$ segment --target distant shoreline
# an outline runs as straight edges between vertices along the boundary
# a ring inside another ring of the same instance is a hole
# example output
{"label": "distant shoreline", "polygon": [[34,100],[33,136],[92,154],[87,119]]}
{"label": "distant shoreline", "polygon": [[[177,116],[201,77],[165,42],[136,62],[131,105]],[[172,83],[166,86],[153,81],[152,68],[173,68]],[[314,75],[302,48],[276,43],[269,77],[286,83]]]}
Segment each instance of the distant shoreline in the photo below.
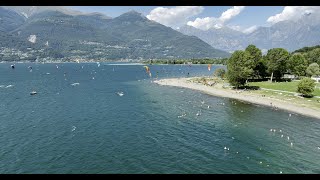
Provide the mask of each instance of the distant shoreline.
{"label": "distant shoreline", "polygon": [[0,64],[21,64],[25,63],[32,64],[58,64],[67,63],[74,64],[89,63],[87,64],[92,63],[103,63],[113,65],[123,65],[127,64],[134,65],[144,65],[143,63],[135,62],[130,62],[114,61],[99,61],[89,62],[91,61],[85,62],[78,62],[80,63],[76,62],[44,62],[46,63],[38,62],[31,62],[15,61],[17,62],[11,61],[13,62],[0,62]]}
{"label": "distant shoreline", "polygon": [[206,86],[202,84],[191,82],[187,82],[193,78],[171,78],[169,79],[163,79],[154,81],[154,83],[161,85],[179,87],[197,90],[210,95],[215,96],[230,98],[251,103],[256,104],[262,105],[268,107],[274,107],[291,112],[292,112],[310,117],[320,119],[320,110],[312,108],[306,107],[296,104],[289,103],[279,99],[271,98],[267,96],[263,97],[258,94],[247,92],[242,92],[240,93],[235,90],[219,88],[215,87]]}

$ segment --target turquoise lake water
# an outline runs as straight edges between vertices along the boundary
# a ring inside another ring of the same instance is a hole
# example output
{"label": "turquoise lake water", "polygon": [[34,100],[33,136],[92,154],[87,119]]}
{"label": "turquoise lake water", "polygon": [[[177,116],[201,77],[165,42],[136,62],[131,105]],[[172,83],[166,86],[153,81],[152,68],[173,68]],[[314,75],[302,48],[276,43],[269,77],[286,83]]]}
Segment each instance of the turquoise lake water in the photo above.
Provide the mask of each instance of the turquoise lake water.
{"label": "turquoise lake water", "polygon": [[[116,65],[101,63],[100,68],[96,63],[32,64],[16,64],[15,69],[11,69],[9,64],[0,64],[0,173],[142,173],[281,173],[320,173],[320,120],[294,114],[290,117],[288,112],[242,102],[230,99],[210,96],[196,91],[176,87],[160,86],[152,82],[154,78],[181,77],[194,76],[211,75],[216,67],[209,72],[206,65],[149,65],[153,78],[148,75],[142,65]],[[38,94],[31,96],[30,91],[37,91]],[[124,96],[119,96],[116,92],[123,92]],[[28,67],[32,65],[32,73]],[[201,116],[195,115],[201,111]],[[269,131],[276,128],[276,132]]]}

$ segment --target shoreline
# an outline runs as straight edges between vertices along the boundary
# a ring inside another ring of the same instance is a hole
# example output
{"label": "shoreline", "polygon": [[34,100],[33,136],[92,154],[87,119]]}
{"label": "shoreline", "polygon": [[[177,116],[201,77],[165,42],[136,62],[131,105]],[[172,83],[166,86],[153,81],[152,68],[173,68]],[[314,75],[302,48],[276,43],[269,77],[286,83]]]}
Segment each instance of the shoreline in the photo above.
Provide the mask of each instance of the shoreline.
{"label": "shoreline", "polygon": [[279,99],[272,98],[267,96],[263,97],[261,95],[248,92],[243,92],[239,93],[235,90],[227,89],[222,89],[212,86],[207,86],[202,84],[191,82],[187,82],[193,78],[173,78],[163,79],[152,81],[159,85],[179,87],[186,88],[199,91],[203,93],[208,94],[214,96],[229,98],[238,100],[251,103],[265,106],[270,107],[274,106],[279,109],[284,110],[313,118],[320,119],[320,109],[316,109],[307,107],[300,106],[296,104],[289,103]]}
{"label": "shoreline", "polygon": [[95,61],[89,62],[91,61],[77,62],[69,61],[61,62],[44,62],[46,63],[38,62],[15,62],[11,61],[13,62],[0,62],[0,64],[69,64],[88,64],[103,63],[107,65],[144,65],[143,63],[135,62],[126,62],[118,61],[120,62],[114,61]]}

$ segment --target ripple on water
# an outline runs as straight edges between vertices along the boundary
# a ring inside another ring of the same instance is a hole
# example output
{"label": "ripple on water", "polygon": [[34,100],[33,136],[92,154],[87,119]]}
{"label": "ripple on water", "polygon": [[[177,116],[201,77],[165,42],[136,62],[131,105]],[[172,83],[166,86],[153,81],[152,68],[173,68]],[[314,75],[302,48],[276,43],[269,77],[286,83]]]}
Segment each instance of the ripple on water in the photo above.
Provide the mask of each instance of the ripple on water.
{"label": "ripple on water", "polygon": [[[4,85],[0,92],[1,106],[0,118],[1,122],[0,142],[3,146],[0,150],[2,163],[0,172],[5,173],[151,173],[277,173],[319,173],[319,147],[320,122],[314,119],[293,114],[288,121],[288,112],[271,110],[267,108],[211,96],[187,89],[162,86],[152,83],[142,66],[104,66],[104,71],[94,63],[89,63],[82,69],[83,64],[59,64],[58,70],[54,64],[39,64],[32,73],[28,71],[8,71],[3,68],[0,72],[0,81]],[[183,77],[183,71],[201,75],[210,75],[205,66],[162,66],[152,65],[151,70],[159,73],[159,78],[167,77]],[[40,96],[29,96],[34,87]],[[125,92],[125,96],[119,97],[114,93],[120,91]],[[69,84],[79,82],[80,86],[74,87]],[[30,64],[18,64],[26,69]],[[3,87],[11,84],[15,86],[7,89]],[[223,147],[229,147],[230,151],[225,151]],[[96,80],[91,81],[93,72]],[[270,128],[278,130],[270,133]],[[195,115],[201,110],[200,117]],[[290,142],[285,138],[290,135]],[[177,117],[185,113],[185,117]],[[49,76],[43,75],[48,72]]]}

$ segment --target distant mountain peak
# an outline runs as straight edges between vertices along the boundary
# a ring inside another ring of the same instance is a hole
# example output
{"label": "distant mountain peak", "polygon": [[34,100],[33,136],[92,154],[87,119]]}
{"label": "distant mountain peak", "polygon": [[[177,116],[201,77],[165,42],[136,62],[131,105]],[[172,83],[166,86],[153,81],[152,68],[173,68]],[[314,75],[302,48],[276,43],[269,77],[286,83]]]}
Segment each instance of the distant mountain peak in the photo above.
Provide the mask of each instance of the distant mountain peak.
{"label": "distant mountain peak", "polygon": [[131,10],[126,13],[123,14],[129,14],[142,15],[142,13],[140,13],[134,10]]}
{"label": "distant mountain peak", "polygon": [[117,19],[126,20],[126,19],[131,21],[132,20],[147,20],[147,19],[143,14],[138,12],[134,10],[131,10],[131,11],[124,13],[117,17],[116,17]]}
{"label": "distant mountain peak", "polygon": [[112,19],[112,18],[102,13],[96,12],[91,12],[93,13],[84,14],[82,15],[93,16],[98,17],[104,19]]}

